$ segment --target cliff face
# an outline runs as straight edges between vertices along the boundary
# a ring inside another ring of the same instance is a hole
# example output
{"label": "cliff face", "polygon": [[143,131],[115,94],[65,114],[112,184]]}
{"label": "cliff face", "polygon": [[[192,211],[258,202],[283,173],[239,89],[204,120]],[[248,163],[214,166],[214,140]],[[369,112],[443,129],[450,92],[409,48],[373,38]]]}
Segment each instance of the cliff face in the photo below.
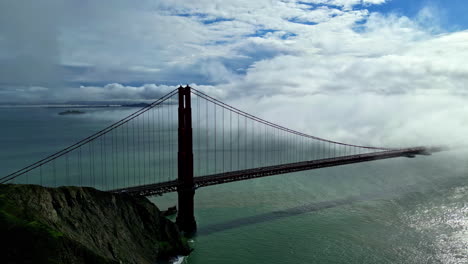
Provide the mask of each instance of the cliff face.
{"label": "cliff face", "polygon": [[0,243],[7,246],[0,247],[2,263],[154,263],[159,259],[169,256],[186,255],[191,251],[186,242],[181,236],[175,224],[164,218],[158,208],[146,199],[117,194],[102,192],[91,188],[71,187],[48,188],[32,185],[0,185]]}

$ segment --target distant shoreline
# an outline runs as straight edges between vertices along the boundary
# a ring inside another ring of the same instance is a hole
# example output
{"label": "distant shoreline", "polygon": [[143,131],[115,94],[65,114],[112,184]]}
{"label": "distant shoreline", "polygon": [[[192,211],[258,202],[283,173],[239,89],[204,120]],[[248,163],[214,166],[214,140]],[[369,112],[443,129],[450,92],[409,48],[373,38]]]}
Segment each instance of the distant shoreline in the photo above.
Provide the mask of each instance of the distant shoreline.
{"label": "distant shoreline", "polygon": [[0,108],[52,108],[56,109],[67,108],[115,108],[119,107],[126,108],[142,108],[148,106],[149,104],[144,105],[140,104],[126,104],[104,105],[88,105],[64,104],[62,105],[0,105]]}
{"label": "distant shoreline", "polygon": [[119,107],[123,107],[123,105],[0,105],[0,108],[104,108]]}

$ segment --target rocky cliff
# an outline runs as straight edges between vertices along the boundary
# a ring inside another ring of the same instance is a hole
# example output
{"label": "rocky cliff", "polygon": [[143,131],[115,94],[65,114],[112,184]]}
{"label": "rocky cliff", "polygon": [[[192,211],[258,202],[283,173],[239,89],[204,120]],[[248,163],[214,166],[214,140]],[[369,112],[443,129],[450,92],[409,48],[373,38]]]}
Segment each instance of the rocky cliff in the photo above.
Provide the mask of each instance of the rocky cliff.
{"label": "rocky cliff", "polygon": [[72,187],[48,188],[32,185],[0,185],[0,241],[1,263],[154,263],[170,256],[181,255],[187,255],[190,251],[184,238],[182,238],[175,224],[163,217],[159,209],[145,198],[132,197],[128,195],[112,194],[90,188]]}

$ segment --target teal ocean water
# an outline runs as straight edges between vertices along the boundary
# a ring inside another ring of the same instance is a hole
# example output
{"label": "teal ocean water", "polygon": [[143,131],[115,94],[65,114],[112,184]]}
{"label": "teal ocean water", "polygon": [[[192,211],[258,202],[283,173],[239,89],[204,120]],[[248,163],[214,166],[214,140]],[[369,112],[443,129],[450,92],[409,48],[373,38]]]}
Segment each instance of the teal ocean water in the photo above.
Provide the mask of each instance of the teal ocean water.
{"label": "teal ocean water", "polygon": [[[468,263],[468,154],[463,149],[411,159],[399,158],[264,178],[198,189],[196,195],[196,217],[199,229],[196,235],[191,241],[194,251],[184,262],[189,263],[447,263]],[[132,110],[117,108],[87,109],[85,115],[65,116],[56,115],[64,109],[42,108],[0,108],[0,118],[2,125],[0,132],[0,175],[4,175],[69,145],[128,114]],[[176,204],[176,194],[168,194],[163,196],[150,198],[162,209]]]}

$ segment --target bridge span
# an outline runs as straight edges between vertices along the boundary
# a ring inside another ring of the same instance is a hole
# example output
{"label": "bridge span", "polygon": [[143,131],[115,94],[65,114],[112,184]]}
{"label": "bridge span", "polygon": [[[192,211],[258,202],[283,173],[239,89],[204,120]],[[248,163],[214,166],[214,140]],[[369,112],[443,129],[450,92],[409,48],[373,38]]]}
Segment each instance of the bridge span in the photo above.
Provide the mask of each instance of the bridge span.
{"label": "bridge span", "polygon": [[[322,159],[293,163],[242,170],[216,174],[197,177],[194,180],[194,188],[197,189],[203,187],[233,182],[246,180],[276,175],[336,166],[393,158],[402,157],[413,158],[417,155],[430,155],[435,152],[442,151],[444,148],[436,147],[414,147],[411,148],[392,150],[363,154],[352,155],[333,158]],[[163,195],[163,194],[177,191],[179,187],[179,180],[137,186],[133,187],[110,190],[110,192],[119,193],[125,193],[137,196],[146,196]]]}
{"label": "bridge span", "polygon": [[175,89],[154,102],[111,125],[55,153],[10,174],[0,178],[0,184],[10,183],[37,184],[55,187],[65,185],[87,186],[110,192],[142,196],[160,195],[170,192],[178,192],[178,210],[177,223],[182,231],[189,232],[196,230],[196,222],[194,216],[194,196],[197,188],[275,175],[377,160],[401,157],[413,158],[417,155],[426,155],[443,150],[439,147],[406,147],[402,148],[369,146],[345,143],[306,134],[268,121],[240,110],[191,87],[187,86]]}

